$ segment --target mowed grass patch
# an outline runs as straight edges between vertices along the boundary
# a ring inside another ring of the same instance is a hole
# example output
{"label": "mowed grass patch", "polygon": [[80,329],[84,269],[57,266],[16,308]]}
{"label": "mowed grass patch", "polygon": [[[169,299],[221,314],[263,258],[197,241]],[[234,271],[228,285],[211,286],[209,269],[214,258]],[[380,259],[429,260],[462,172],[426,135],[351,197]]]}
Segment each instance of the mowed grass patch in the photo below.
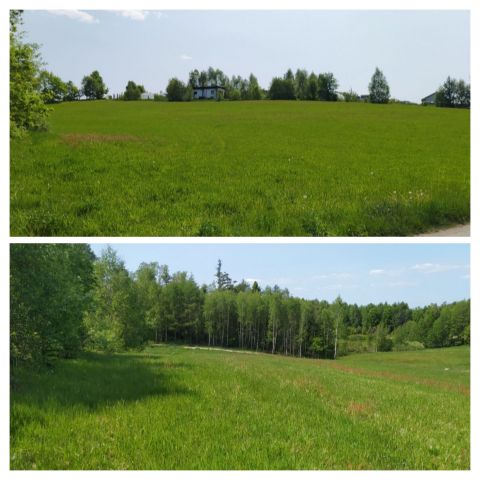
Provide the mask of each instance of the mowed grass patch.
{"label": "mowed grass patch", "polygon": [[54,106],[49,133],[32,133],[26,139],[11,142],[11,235],[126,236],[248,236],[407,235],[469,220],[469,111],[415,106],[289,101],[176,103],[100,101],[67,103]]}
{"label": "mowed grass patch", "polygon": [[416,352],[356,355],[335,361],[304,359],[258,354],[187,349],[169,346],[153,346],[143,352],[114,355],[87,354],[78,360],[61,361],[51,373],[26,371],[16,376],[11,393],[11,469],[468,469],[470,464],[469,423],[469,348],[464,347]]}

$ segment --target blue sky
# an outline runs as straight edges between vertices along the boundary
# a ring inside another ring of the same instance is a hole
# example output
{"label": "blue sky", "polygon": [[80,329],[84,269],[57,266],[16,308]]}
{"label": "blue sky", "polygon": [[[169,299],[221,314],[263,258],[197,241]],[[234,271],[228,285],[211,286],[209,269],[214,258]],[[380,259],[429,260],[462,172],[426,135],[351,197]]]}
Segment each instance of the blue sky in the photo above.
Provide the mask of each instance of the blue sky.
{"label": "blue sky", "polygon": [[[310,299],[314,298],[332,300],[339,294],[346,301],[361,304],[384,302],[405,301],[414,306],[454,301],[470,297],[469,245],[463,244],[151,244],[110,244],[125,262],[128,269],[133,272],[140,263],[154,261],[169,265],[171,271],[186,271],[193,274],[196,282],[209,284],[213,281],[217,260],[222,258],[223,268],[235,280],[258,281],[261,287],[277,284],[283,288],[288,288],[293,295]],[[93,244],[92,248],[98,256],[106,244]]]}
{"label": "blue sky", "polygon": [[165,89],[168,79],[175,76],[186,80],[191,69],[221,68],[227,75],[238,74],[246,77],[253,71],[262,86],[267,89],[272,76],[283,74],[289,68],[305,68],[316,73],[332,71],[340,83],[340,90],[352,89],[361,94],[367,93],[369,80],[376,66],[382,69],[389,82],[392,96],[416,102],[436,89],[448,75],[470,81],[469,61],[470,49],[469,13],[465,11],[163,11],[98,11],[59,10],[55,11],[26,11],[24,25],[29,40],[41,44],[41,51],[48,68],[63,78],[79,84],[84,75],[98,68],[112,93],[121,93],[129,79],[144,84],[148,91],[157,92]]}

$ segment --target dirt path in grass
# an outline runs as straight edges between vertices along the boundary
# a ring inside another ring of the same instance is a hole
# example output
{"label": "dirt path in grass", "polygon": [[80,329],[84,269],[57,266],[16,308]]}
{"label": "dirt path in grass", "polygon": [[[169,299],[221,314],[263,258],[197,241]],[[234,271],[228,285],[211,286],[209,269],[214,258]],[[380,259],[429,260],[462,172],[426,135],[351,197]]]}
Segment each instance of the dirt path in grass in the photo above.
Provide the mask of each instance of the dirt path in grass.
{"label": "dirt path in grass", "polygon": [[458,225],[444,229],[436,231],[424,233],[417,236],[424,237],[466,237],[470,236],[470,223],[465,225]]}
{"label": "dirt path in grass", "polygon": [[213,347],[209,347],[189,346],[185,346],[182,348],[196,350],[196,349],[203,350],[220,351],[233,353],[252,354],[257,354],[260,352],[241,350],[236,350],[221,348]]}

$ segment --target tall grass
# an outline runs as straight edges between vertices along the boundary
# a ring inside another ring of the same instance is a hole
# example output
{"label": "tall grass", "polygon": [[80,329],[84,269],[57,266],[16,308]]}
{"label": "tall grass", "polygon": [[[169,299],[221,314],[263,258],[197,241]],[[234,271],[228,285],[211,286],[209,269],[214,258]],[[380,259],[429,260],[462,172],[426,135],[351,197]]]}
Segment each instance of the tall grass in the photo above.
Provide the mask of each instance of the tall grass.
{"label": "tall grass", "polygon": [[250,235],[268,236],[285,235],[407,235],[440,226],[469,220],[469,112],[465,110],[430,108],[415,106],[312,102],[205,102],[179,103],[102,101],[68,103],[55,106],[49,133],[36,133],[11,144],[11,234],[16,235],[120,236],[139,235],[209,236]]}
{"label": "tall grass", "polygon": [[88,354],[79,359],[60,362],[54,371],[37,372],[26,370],[15,375],[11,395],[11,469],[469,469],[469,349],[465,347],[407,352],[354,355],[335,361],[292,358],[261,354],[187,349],[179,347],[154,346],[144,352],[113,355]]}

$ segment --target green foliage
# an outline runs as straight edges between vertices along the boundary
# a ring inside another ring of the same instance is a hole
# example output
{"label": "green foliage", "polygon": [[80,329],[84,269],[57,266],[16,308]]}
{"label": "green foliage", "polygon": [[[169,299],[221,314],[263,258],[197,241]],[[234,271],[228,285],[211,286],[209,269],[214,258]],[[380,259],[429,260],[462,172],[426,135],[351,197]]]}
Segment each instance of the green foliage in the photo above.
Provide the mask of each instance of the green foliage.
{"label": "green foliage", "polygon": [[10,137],[22,137],[27,130],[46,130],[49,111],[39,90],[40,81],[39,77],[41,62],[37,44],[24,43],[22,39],[23,35],[20,30],[22,11],[18,10],[10,10]]}
{"label": "green foliage", "polygon": [[75,357],[83,346],[84,332],[82,323],[84,311],[88,308],[93,280],[93,254],[88,246],[80,244],[12,244],[10,252],[10,308],[11,314],[10,329],[11,359],[14,365],[29,361],[50,364],[59,357]]}
{"label": "green foliage", "polygon": [[168,85],[166,89],[167,97],[168,101],[173,102],[179,102],[189,100],[191,99],[191,94],[192,90],[190,86],[188,87],[181,81],[176,78],[169,79]]}
{"label": "green foliage", "polygon": [[295,87],[294,80],[290,77],[286,75],[284,78],[276,77],[273,78],[269,89],[269,98],[272,100],[293,100],[296,98],[295,93]]}
{"label": "green foliage", "polygon": [[66,90],[65,94],[63,98],[64,101],[74,101],[79,100],[81,95],[80,91],[76,85],[74,85],[72,81],[69,81],[65,84]]}
{"label": "green foliage", "polygon": [[201,232],[206,235],[239,236],[403,236],[470,220],[470,111],[462,109],[426,109],[420,106],[388,105],[383,109],[367,103],[311,102],[192,102],[188,104],[169,102],[125,102],[103,101],[55,104],[49,134],[37,132],[24,140],[11,142],[11,233],[15,236],[41,235],[82,236],[194,236]]}
{"label": "green foliage", "polygon": [[17,377],[19,387],[11,389],[10,430],[10,469],[15,470],[237,470],[468,470],[470,466],[470,349],[465,347],[407,352],[395,352],[344,356],[336,362],[167,346],[154,346],[141,353],[135,352],[113,355],[87,354],[76,360],[61,361],[53,372],[34,373],[29,368]]}
{"label": "green foliage", "polygon": [[125,100],[139,100],[141,96],[141,94],[145,92],[145,88],[141,85],[137,85],[136,83],[132,81],[128,81],[125,92],[124,91],[123,98]]}
{"label": "green foliage", "polygon": [[309,100],[308,89],[308,72],[303,69],[297,69],[295,76],[295,90],[296,98],[302,100]]}
{"label": "green foliage", "polygon": [[393,343],[393,351],[410,351],[423,350],[425,347],[423,343],[416,341],[405,341],[405,342],[398,344]]}
{"label": "green foliage", "polygon": [[236,101],[241,100],[241,94],[239,90],[237,89],[231,89],[229,92],[228,96],[227,98],[232,101]]}
{"label": "green foliage", "polygon": [[145,317],[139,309],[137,293],[134,283],[123,263],[112,249],[108,248],[95,263],[95,288],[92,295],[93,299],[91,310],[85,315],[85,325],[87,332],[88,348],[113,352],[127,348],[134,348],[142,345],[145,337]]}
{"label": "green foliage", "polygon": [[358,94],[351,89],[347,92],[343,92],[343,95],[346,102],[356,102],[360,101],[360,98]]}
{"label": "green foliage", "polygon": [[248,84],[248,90],[247,99],[250,100],[261,100],[263,95],[257,79],[253,74],[250,74]]}
{"label": "green foliage", "polygon": [[338,88],[338,83],[333,74],[331,73],[321,73],[318,78],[318,96],[320,100],[329,101],[336,101],[337,99],[336,89]]}
{"label": "green foliage", "polygon": [[89,75],[83,77],[82,82],[82,92],[84,96],[88,99],[92,100],[94,99],[98,100],[103,99],[108,92],[108,89],[104,83],[103,79],[98,71],[95,70]]}
{"label": "green foliage", "polygon": [[388,84],[386,79],[382,71],[377,67],[373,75],[369,85],[369,98],[371,103],[383,104],[388,103],[390,97],[390,93]]}
{"label": "green foliage", "polygon": [[437,91],[435,101],[436,105],[442,107],[449,107],[470,108],[470,85],[466,84],[464,80],[456,80],[448,77],[442,86]]}
{"label": "green foliage", "polygon": [[370,351],[373,338],[375,351],[401,350],[415,342],[434,347],[455,346],[469,343],[470,301],[464,301],[412,310],[404,303],[359,306],[346,304],[339,296],[333,303],[304,300],[290,296],[288,290],[273,286],[260,291],[258,285],[234,281],[218,262],[212,287],[198,286],[193,277],[184,272],[170,273],[166,265],[142,263],[133,274],[128,272],[123,262],[112,248],[107,248],[92,266],[93,257],[89,248],[84,245],[18,245],[12,246],[11,347],[13,363],[39,358],[41,362],[49,364],[59,357],[75,356],[84,345],[91,350],[112,352],[142,347],[148,342],[180,342],[213,346],[248,348],[287,355],[335,358],[353,351]]}
{"label": "green foliage", "polygon": [[186,341],[191,344],[198,343],[200,339],[199,335],[203,333],[201,312],[202,314],[203,295],[192,277],[188,276],[186,272],[177,272],[172,276],[170,281],[165,285],[162,291],[162,297],[163,333],[162,340],[165,341],[171,340],[175,341],[179,340]]}
{"label": "green foliage", "polygon": [[381,352],[386,352],[391,350],[393,345],[392,340],[388,336],[388,330],[383,322],[377,326],[375,333],[376,351]]}
{"label": "green foliage", "polygon": [[57,76],[52,73],[45,70],[42,70],[39,75],[39,88],[45,103],[58,103],[64,100],[67,93],[67,87],[65,83]]}
{"label": "green foliage", "polygon": [[456,97],[457,102],[457,106],[463,108],[470,108],[470,84],[466,84],[464,80],[460,80],[458,81],[457,82],[457,99]]}
{"label": "green foliage", "polygon": [[306,88],[306,99],[309,100],[314,100],[318,99],[318,78],[313,72],[309,75]]}

